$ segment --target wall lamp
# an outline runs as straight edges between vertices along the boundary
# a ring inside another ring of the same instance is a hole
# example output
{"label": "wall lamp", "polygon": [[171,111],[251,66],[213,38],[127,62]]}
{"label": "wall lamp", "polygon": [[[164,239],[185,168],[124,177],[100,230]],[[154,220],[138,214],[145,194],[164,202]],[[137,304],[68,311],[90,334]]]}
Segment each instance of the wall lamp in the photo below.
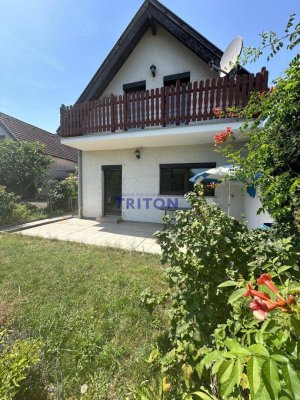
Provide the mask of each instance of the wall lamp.
{"label": "wall lamp", "polygon": [[151,71],[153,77],[155,77],[156,71],[156,67],[153,63],[150,67],[150,71]]}
{"label": "wall lamp", "polygon": [[137,159],[140,159],[141,153],[140,149],[137,148],[135,151],[135,155]]}

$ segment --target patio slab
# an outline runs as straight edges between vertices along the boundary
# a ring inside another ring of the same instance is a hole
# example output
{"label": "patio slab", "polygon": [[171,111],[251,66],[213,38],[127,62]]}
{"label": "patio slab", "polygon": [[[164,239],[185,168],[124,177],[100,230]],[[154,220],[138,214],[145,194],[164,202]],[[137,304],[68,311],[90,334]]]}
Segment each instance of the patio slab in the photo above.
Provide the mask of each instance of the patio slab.
{"label": "patio slab", "polygon": [[75,218],[60,221],[45,225],[34,227],[20,231],[18,234],[41,237],[49,239],[54,239],[66,241],[70,241],[101,246],[116,247],[132,251],[132,250],[150,253],[161,254],[161,249],[153,237],[154,233],[162,228],[161,224],[148,223],[125,221],[117,224],[111,223],[99,223],[95,221]]}

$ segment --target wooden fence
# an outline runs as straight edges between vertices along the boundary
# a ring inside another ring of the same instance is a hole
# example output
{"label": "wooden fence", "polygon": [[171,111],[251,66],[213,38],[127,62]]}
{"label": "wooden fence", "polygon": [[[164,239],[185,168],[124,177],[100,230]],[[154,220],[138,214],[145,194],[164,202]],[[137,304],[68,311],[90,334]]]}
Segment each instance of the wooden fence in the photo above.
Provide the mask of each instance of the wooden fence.
{"label": "wooden fence", "polygon": [[164,127],[168,125],[177,125],[217,118],[213,109],[218,108],[224,111],[231,107],[241,108],[245,107],[252,91],[266,91],[268,87],[268,72],[264,67],[261,72],[255,74],[247,74],[240,76],[208,79],[204,81],[182,84],[178,81],[175,86],[164,87],[116,96],[116,95],[89,102],[76,104],[72,106],[61,106],[61,119],[60,136],[66,137],[83,135],[104,132],[126,131],[130,129],[143,129],[149,127]]}

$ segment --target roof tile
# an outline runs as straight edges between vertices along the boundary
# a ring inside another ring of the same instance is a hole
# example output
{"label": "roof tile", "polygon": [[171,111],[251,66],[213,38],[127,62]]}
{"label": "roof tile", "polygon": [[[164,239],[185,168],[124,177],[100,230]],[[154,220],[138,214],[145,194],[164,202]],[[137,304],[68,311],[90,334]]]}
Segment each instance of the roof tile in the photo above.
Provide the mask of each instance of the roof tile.
{"label": "roof tile", "polygon": [[32,142],[39,142],[45,145],[45,153],[51,156],[65,159],[77,162],[77,154],[76,150],[72,148],[62,144],[59,136],[51,133],[42,129],[5,114],[0,112],[0,121],[7,129],[12,136],[17,140],[21,142],[23,141]]}

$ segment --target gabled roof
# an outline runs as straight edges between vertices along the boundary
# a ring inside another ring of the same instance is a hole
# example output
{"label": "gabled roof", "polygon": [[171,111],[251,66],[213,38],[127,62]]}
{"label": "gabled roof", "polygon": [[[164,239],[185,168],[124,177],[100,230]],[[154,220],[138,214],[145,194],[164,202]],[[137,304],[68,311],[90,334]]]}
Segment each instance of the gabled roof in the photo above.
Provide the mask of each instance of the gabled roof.
{"label": "gabled roof", "polygon": [[27,123],[3,113],[0,112],[0,122],[6,129],[10,137],[20,142],[24,141],[31,142],[39,142],[45,145],[45,153],[51,156],[68,160],[77,162],[77,154],[76,150],[68,146],[61,144],[59,136],[51,133]]}
{"label": "gabled roof", "polygon": [[153,34],[156,34],[156,24],[160,25],[207,63],[211,60],[218,66],[223,52],[217,47],[162,4],[156,0],[145,0],[141,7],[136,14],[98,70],[76,102],[78,103],[95,100],[99,98],[122,66],[146,31],[151,28]]}

